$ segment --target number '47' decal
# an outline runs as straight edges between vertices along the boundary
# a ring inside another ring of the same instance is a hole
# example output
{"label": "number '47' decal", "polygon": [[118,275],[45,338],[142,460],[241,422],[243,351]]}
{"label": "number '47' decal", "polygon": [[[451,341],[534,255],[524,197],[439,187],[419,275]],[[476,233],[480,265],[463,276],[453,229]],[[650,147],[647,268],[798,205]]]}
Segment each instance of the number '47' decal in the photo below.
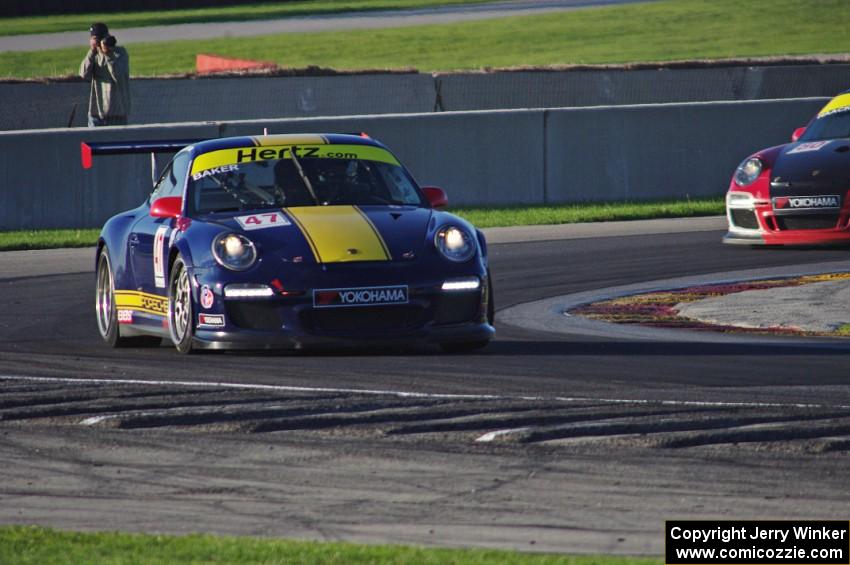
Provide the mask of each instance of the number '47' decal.
{"label": "number '47' decal", "polygon": [[292,224],[282,212],[271,212],[269,213],[260,213],[251,215],[235,217],[235,219],[244,230],[252,230],[288,226]]}

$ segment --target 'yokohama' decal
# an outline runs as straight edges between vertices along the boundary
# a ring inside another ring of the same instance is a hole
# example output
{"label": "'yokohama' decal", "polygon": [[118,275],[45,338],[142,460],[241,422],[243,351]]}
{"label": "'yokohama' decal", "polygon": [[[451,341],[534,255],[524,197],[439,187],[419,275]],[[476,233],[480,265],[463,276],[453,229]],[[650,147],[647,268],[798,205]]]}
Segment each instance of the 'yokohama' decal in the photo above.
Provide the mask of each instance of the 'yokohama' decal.
{"label": "'yokohama' decal", "polygon": [[350,307],[383,305],[408,304],[408,287],[404,285],[397,286],[351,288],[319,289],[313,291],[314,307],[318,308],[339,307]]}
{"label": "'yokohama' decal", "polygon": [[820,196],[800,196],[778,197],[773,199],[774,208],[778,210],[795,210],[810,209],[839,208],[841,204],[839,195],[822,195]]}

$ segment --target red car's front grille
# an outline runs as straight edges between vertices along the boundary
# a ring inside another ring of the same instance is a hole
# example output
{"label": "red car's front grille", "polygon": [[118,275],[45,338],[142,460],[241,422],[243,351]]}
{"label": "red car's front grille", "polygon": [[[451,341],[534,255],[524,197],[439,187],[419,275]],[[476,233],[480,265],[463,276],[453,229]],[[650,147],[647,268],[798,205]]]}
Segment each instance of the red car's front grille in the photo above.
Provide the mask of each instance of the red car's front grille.
{"label": "red car's front grille", "polygon": [[737,227],[748,229],[758,229],[758,223],[754,210],[738,209],[733,208],[730,211],[732,222]]}
{"label": "red car's front grille", "polygon": [[780,230],[802,230],[831,229],[835,228],[839,219],[839,215],[835,213],[829,214],[812,214],[808,215],[776,216],[776,221],[777,225]]}

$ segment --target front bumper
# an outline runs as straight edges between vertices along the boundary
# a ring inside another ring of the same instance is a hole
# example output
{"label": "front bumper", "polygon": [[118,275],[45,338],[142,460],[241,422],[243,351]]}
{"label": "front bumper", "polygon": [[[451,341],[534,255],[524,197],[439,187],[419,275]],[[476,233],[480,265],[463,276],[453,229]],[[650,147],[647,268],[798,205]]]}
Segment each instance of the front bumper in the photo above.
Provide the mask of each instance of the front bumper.
{"label": "front bumper", "polygon": [[226,331],[197,330],[195,335],[194,346],[200,349],[221,350],[258,350],[301,349],[309,347],[334,346],[345,347],[379,346],[386,347],[406,345],[479,342],[491,340],[495,335],[495,329],[489,324],[485,322],[455,326],[434,326],[420,329],[402,334],[374,335],[341,335],[337,336],[308,334],[291,331],[267,332],[246,330]]}
{"label": "front bumper", "polygon": [[[488,341],[494,337],[495,330],[488,319],[489,285],[486,275],[466,278],[479,278],[479,288],[470,290],[442,290],[444,278],[406,285],[400,280],[390,280],[394,284],[402,284],[408,289],[406,302],[397,304],[384,303],[358,306],[329,306],[314,302],[313,291],[290,293],[276,292],[273,296],[261,298],[232,298],[224,295],[224,285],[214,283],[214,273],[206,280],[202,272],[197,280],[197,287],[214,293],[214,299],[207,301],[206,307],[197,301],[195,347],[210,349],[299,349],[310,346],[331,345],[368,345],[375,346],[424,343],[457,344]],[[216,327],[203,324],[202,319],[215,318]],[[374,282],[361,279],[357,283]]]}
{"label": "front bumper", "polygon": [[[797,246],[840,245],[850,243],[850,210],[843,208],[839,211],[831,214],[802,214],[796,215],[778,214],[768,202],[748,207],[740,206],[727,208],[728,231],[723,238],[723,243],[737,245],[780,245]],[[809,229],[793,229],[797,226],[808,224],[815,227],[805,226]],[[821,227],[819,223],[825,223],[831,227]]]}

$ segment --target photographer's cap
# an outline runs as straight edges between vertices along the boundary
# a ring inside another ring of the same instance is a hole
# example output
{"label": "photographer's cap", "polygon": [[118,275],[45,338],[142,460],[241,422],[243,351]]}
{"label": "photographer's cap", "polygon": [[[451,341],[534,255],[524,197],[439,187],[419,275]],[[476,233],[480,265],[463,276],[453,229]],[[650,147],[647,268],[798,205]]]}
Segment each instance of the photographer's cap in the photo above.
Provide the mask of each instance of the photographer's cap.
{"label": "photographer's cap", "polygon": [[107,36],[109,32],[107,25],[101,22],[97,22],[92,24],[89,31],[91,36],[101,39]]}

